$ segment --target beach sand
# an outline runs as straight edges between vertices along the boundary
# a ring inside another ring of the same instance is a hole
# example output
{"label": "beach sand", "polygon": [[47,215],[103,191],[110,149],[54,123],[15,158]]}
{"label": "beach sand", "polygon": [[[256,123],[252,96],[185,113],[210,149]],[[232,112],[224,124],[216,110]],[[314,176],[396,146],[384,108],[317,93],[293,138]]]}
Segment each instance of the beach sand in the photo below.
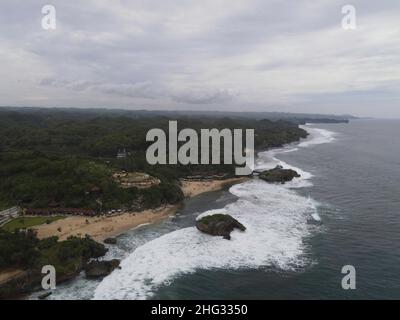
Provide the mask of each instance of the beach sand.
{"label": "beach sand", "polygon": [[24,271],[23,270],[15,269],[9,269],[7,270],[0,270],[0,284],[2,284],[11,280],[12,279],[16,278],[24,273]]}
{"label": "beach sand", "polygon": [[198,195],[202,193],[214,191],[222,189],[224,186],[236,184],[250,179],[247,177],[240,177],[238,178],[232,178],[221,180],[213,180],[191,181],[181,181],[182,185],[181,187],[185,197],[193,197]]}
{"label": "beach sand", "polygon": [[[95,217],[75,216],[71,216],[46,224],[36,226],[32,229],[36,230],[38,238],[41,239],[53,236],[58,236],[60,240],[65,240],[70,236],[78,236],[83,237],[87,235],[91,236],[95,241],[101,242],[110,237],[114,237],[144,224],[156,223],[176,213],[180,205],[168,205],[156,209],[146,210],[139,212],[128,212],[112,215]],[[250,178],[244,177],[233,178],[222,180],[182,181],[181,189],[186,197],[193,197],[206,192],[217,191],[228,185],[231,185],[245,181]],[[23,270],[0,270],[0,284],[8,281],[22,274]]]}
{"label": "beach sand", "polygon": [[37,232],[38,239],[41,239],[55,235],[59,237],[60,240],[64,240],[71,236],[78,236],[83,237],[87,235],[91,236],[94,240],[101,242],[107,238],[116,236],[144,224],[155,223],[175,213],[178,207],[179,206],[168,205],[157,209],[145,210],[141,212],[127,212],[113,215],[93,217],[75,216],[71,216],[64,219],[58,220],[50,224],[39,225],[34,228]]}
{"label": "beach sand", "polygon": [[[53,222],[49,224],[43,224],[34,228],[37,232],[37,236],[41,239],[52,236],[58,236],[60,240],[64,240],[71,236],[78,236],[83,237],[87,234],[97,241],[102,242],[107,238],[116,236],[135,228],[144,224],[155,223],[175,213],[180,205],[169,205],[155,209],[146,210],[139,212],[127,212],[119,214],[95,217],[75,216],[71,216]],[[245,181],[248,177],[242,177],[238,178],[233,178],[222,180],[198,181],[182,181],[181,187],[185,197],[193,197],[205,192],[215,191],[223,188],[224,186]]]}

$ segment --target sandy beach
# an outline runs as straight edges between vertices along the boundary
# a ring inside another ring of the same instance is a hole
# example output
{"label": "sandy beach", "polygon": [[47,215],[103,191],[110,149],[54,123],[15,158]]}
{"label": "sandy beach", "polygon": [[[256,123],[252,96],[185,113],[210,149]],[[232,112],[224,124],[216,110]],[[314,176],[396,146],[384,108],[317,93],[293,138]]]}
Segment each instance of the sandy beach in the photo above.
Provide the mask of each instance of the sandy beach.
{"label": "sandy beach", "polygon": [[231,185],[245,181],[249,179],[248,177],[237,177],[221,180],[213,180],[191,181],[184,181],[186,180],[181,181],[182,185],[181,187],[185,197],[193,197],[198,195],[202,193],[214,191],[222,189],[225,185]]}
{"label": "sandy beach", "polygon": [[56,235],[58,236],[60,240],[64,240],[71,236],[82,236],[89,235],[95,240],[101,242],[107,238],[116,236],[127,231],[144,224],[155,223],[175,213],[178,207],[178,206],[169,205],[155,209],[147,210],[140,212],[127,212],[110,216],[89,217],[79,216],[71,216],[64,219],[58,220],[50,224],[41,225],[34,228],[37,232],[38,238],[42,239],[48,237]]}
{"label": "sandy beach", "polygon": [[[110,216],[89,217],[81,216],[69,216],[64,219],[58,220],[49,224],[43,224],[34,228],[37,232],[38,238],[42,239],[51,236],[58,236],[60,240],[64,240],[71,236],[83,236],[88,235],[97,241],[102,242],[107,238],[116,236],[144,224],[155,223],[172,215],[177,211],[180,205],[170,205],[154,209],[138,212],[127,212]],[[221,180],[199,181],[182,181],[181,187],[185,197],[193,197],[205,192],[215,191],[223,188],[224,186],[241,182],[249,178],[245,177]]]}
{"label": "sandy beach", "polygon": [[[156,223],[166,218],[175,214],[180,205],[168,205],[156,209],[146,210],[139,212],[127,212],[111,215],[94,217],[76,216],[70,216],[53,222],[49,224],[45,224],[33,227],[32,229],[36,230],[38,238],[41,239],[53,236],[58,236],[60,240],[65,240],[70,236],[78,236],[83,237],[87,235],[91,236],[95,241],[101,242],[110,237],[114,237],[145,224]],[[181,188],[185,196],[189,198],[207,192],[219,190],[226,186],[242,182],[248,179],[248,177],[240,177],[221,180],[183,181],[181,181]],[[6,282],[22,274],[23,270],[0,270],[0,283]]]}

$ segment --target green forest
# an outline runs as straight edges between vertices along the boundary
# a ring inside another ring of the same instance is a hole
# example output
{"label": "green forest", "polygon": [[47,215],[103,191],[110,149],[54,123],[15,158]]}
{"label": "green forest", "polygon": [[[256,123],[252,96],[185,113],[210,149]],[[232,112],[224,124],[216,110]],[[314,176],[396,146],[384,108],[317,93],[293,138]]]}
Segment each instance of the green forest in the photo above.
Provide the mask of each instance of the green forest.
{"label": "green forest", "polygon": [[[97,110],[41,109],[6,109],[0,109],[0,209],[16,205],[26,208],[45,208],[50,205],[73,208],[91,208],[97,211],[118,208],[136,209],[157,207],[163,204],[174,204],[184,199],[179,184],[179,179],[191,175],[234,174],[234,165],[149,165],[146,161],[145,154],[150,142],[146,142],[146,135],[149,129],[158,128],[168,131],[169,120],[177,120],[179,129],[191,128],[197,131],[201,129],[255,129],[255,145],[258,150],[280,146],[306,137],[306,131],[299,128],[297,122],[264,119],[226,118],[207,116],[191,117],[187,116],[171,117],[155,114],[151,116],[133,112],[114,113]],[[147,189],[129,188],[121,188],[112,178],[112,174],[121,170],[145,172],[161,180],[160,184]],[[129,153],[126,158],[116,159],[117,152],[125,148]],[[99,191],[95,193],[91,192],[94,188]]]}

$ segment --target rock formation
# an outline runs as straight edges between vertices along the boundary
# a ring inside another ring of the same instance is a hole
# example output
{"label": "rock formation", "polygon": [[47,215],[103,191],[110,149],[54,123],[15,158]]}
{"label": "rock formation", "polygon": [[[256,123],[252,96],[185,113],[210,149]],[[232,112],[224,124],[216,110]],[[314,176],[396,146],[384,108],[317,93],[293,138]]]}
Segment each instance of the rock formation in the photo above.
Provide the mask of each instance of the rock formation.
{"label": "rock formation", "polygon": [[241,223],[229,215],[223,214],[213,214],[215,215],[206,216],[197,221],[196,224],[197,229],[204,233],[209,234],[213,236],[222,236],[224,239],[231,240],[230,233],[236,228],[244,232],[246,229]]}
{"label": "rock formation", "polygon": [[282,166],[277,166],[273,169],[264,171],[259,174],[259,178],[267,182],[272,183],[280,183],[284,184],[284,183],[292,180],[296,177],[300,177],[300,176],[295,170],[289,169],[285,169],[284,170]]}
{"label": "rock formation", "polygon": [[85,267],[85,271],[87,279],[88,278],[99,278],[104,277],[110,274],[114,269],[119,268],[120,260],[116,259],[112,259],[114,260],[106,261],[99,261],[97,260],[89,262]]}

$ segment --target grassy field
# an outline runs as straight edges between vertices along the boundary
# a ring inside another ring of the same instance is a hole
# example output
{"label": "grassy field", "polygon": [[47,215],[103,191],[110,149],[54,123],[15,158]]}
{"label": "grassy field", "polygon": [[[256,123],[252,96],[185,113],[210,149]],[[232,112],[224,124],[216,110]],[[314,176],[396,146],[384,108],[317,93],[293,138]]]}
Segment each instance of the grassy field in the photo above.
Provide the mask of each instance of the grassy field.
{"label": "grassy field", "polygon": [[34,226],[52,222],[64,218],[63,216],[56,216],[48,217],[42,216],[44,217],[20,217],[12,220],[5,224],[2,228],[3,229],[7,231],[12,232],[16,229],[29,228]]}

